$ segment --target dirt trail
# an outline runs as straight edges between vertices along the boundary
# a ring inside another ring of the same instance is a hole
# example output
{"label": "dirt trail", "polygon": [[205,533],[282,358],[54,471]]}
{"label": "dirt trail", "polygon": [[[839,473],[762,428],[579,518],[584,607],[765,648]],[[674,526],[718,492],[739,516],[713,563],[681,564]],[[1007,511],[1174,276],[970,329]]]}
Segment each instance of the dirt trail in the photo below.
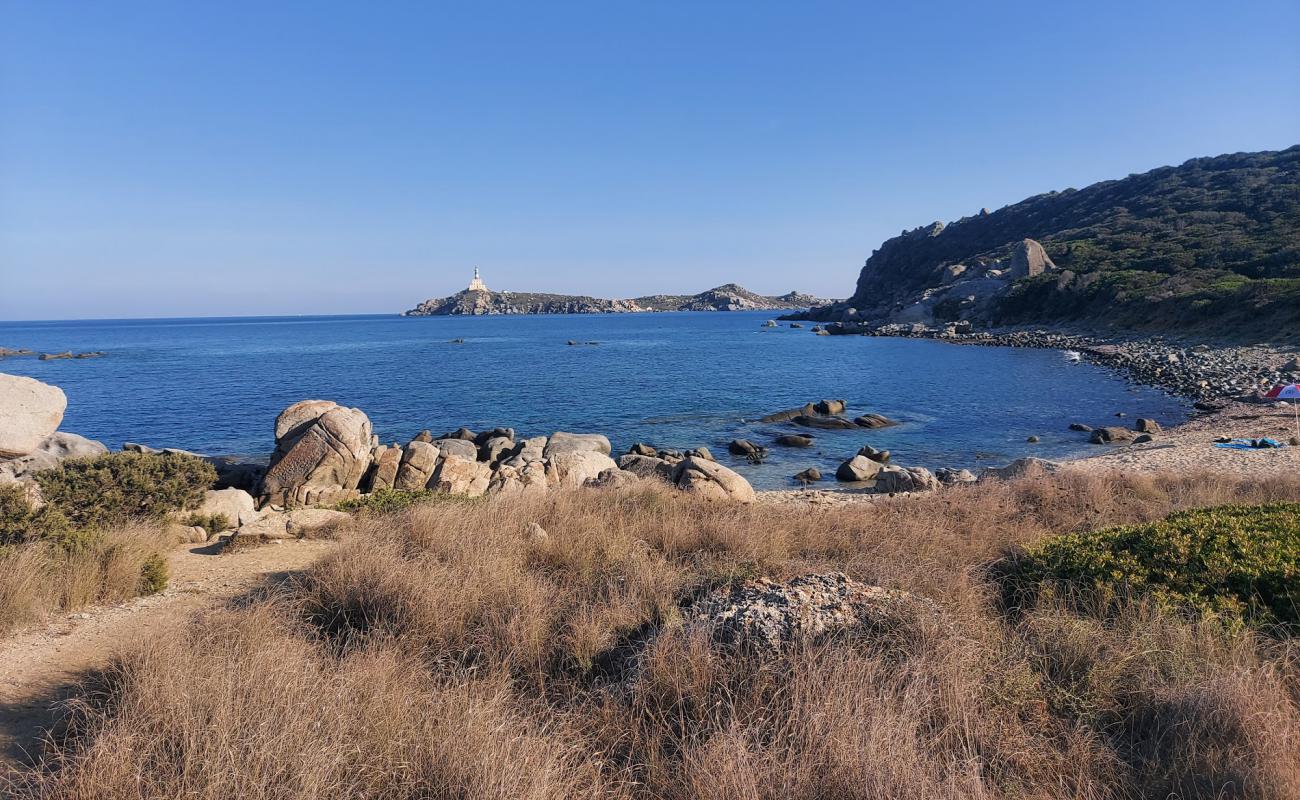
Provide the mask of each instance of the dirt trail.
{"label": "dirt trail", "polygon": [[104,664],[115,652],[159,631],[188,621],[194,613],[236,597],[263,582],[305,567],[338,544],[332,541],[291,540],[224,555],[207,546],[184,545],[170,555],[171,578],[164,592],[119,605],[95,607],[54,618],[44,625],[30,628],[0,640],[0,762],[25,760],[38,749],[41,733],[56,719],[58,701],[68,696],[86,673]]}

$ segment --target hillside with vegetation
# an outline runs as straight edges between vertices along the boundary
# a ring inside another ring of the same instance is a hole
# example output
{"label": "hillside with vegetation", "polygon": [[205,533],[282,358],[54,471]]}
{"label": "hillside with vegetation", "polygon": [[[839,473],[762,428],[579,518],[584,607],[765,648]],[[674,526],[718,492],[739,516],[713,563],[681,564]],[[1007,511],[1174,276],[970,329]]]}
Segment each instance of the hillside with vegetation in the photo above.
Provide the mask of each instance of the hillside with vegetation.
{"label": "hillside with vegetation", "polygon": [[[1300,145],[1283,151],[1233,154],[1194,160],[1076,189],[1047,192],[992,212],[985,210],[947,225],[938,222],[888,240],[865,262],[852,299],[813,311],[815,319],[838,320],[850,307],[864,320],[945,322],[960,318],[992,324],[1086,323],[1102,327],[1173,331],[1214,325],[1219,332],[1262,337],[1300,321]],[[1040,243],[1049,261],[1041,274],[1007,274],[1014,249],[1027,239]],[[925,302],[925,315],[898,316],[917,302]]]}

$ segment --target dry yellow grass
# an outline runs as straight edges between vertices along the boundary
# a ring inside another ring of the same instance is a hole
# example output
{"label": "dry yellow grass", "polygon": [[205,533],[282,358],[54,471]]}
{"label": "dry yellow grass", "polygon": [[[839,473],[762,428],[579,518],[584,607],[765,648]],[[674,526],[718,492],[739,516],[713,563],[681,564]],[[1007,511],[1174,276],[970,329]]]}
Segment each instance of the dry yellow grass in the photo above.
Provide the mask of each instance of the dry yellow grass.
{"label": "dry yellow grass", "polygon": [[[1152,519],[1185,507],[1300,499],[1300,480],[1240,482],[1205,476],[1133,478],[1064,474],[1015,483],[957,488],[938,495],[831,508],[711,505],[655,487],[623,493],[585,490],[536,498],[426,507],[359,521],[342,548],[277,593],[245,608],[212,612],[186,633],[124,655],[78,703],[65,736],[51,745],[45,765],[14,776],[10,791],[19,798],[572,798],[1087,798],[1192,797],[1293,798],[1300,795],[1300,673],[1293,643],[1171,617],[1138,601],[1106,617],[1050,605],[1007,617],[998,610],[985,567],[1009,548],[1057,532]],[[708,587],[746,576],[784,577],[826,569],[931,597],[944,609],[940,618],[905,621],[892,630],[804,643],[773,659],[727,653],[673,624],[681,602]],[[526,536],[529,521],[547,529],[545,541]]]}
{"label": "dry yellow grass", "polygon": [[96,603],[118,602],[157,588],[158,570],[165,568],[164,556],[171,543],[156,526],[140,524],[114,529],[104,533],[80,537],[74,546],[66,547],[38,540],[23,544],[0,547],[0,633],[40,619],[49,612],[74,610]]}

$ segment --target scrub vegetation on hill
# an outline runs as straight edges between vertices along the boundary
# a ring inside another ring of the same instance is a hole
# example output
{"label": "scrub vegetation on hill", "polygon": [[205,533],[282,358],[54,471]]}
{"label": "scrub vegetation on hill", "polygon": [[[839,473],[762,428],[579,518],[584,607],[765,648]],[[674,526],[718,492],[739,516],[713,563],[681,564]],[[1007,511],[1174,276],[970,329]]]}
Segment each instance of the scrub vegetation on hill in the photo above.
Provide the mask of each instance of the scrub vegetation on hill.
{"label": "scrub vegetation on hill", "polygon": [[[847,506],[708,503],[649,484],[630,490],[585,490],[457,504],[419,502],[397,512],[359,515],[338,549],[304,574],[124,654],[95,681],[38,767],[11,775],[10,794],[18,798],[1054,798],[1293,798],[1300,794],[1300,651],[1283,630],[1234,625],[1136,593],[1095,607],[1042,594],[1013,609],[1002,603],[997,567],[1058,537],[1139,524],[1151,541],[1169,513],[1232,504],[1223,514],[1271,525],[1280,504],[1300,501],[1300,479],[1235,480],[1219,476],[1106,476],[1066,472]],[[929,598],[935,611],[799,642],[773,653],[733,649],[681,624],[685,608],[704,593],[737,581],[828,573]],[[1173,517],[1168,530],[1182,530],[1188,517]]]}
{"label": "scrub vegetation on hill", "polygon": [[1079,322],[1143,329],[1183,329],[1216,324],[1214,333],[1271,337],[1300,322],[1300,145],[1276,152],[1243,153],[1203,158],[1089,186],[1046,193],[947,225],[911,232],[885,242],[867,261],[849,305],[881,311],[940,282],[943,266],[1004,258],[1025,238],[1038,240],[1059,269],[1021,280],[998,304],[993,321],[1005,324]]}

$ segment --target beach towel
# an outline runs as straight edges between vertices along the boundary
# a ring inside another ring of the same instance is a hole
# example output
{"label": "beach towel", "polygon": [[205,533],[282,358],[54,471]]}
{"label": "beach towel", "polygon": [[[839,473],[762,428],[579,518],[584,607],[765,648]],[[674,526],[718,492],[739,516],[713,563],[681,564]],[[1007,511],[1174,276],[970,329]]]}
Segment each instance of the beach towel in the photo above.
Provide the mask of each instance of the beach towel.
{"label": "beach towel", "polygon": [[1277,440],[1266,437],[1258,439],[1250,439],[1238,438],[1223,442],[1218,442],[1214,445],[1220,448],[1242,450],[1252,450],[1282,448],[1287,446]]}

